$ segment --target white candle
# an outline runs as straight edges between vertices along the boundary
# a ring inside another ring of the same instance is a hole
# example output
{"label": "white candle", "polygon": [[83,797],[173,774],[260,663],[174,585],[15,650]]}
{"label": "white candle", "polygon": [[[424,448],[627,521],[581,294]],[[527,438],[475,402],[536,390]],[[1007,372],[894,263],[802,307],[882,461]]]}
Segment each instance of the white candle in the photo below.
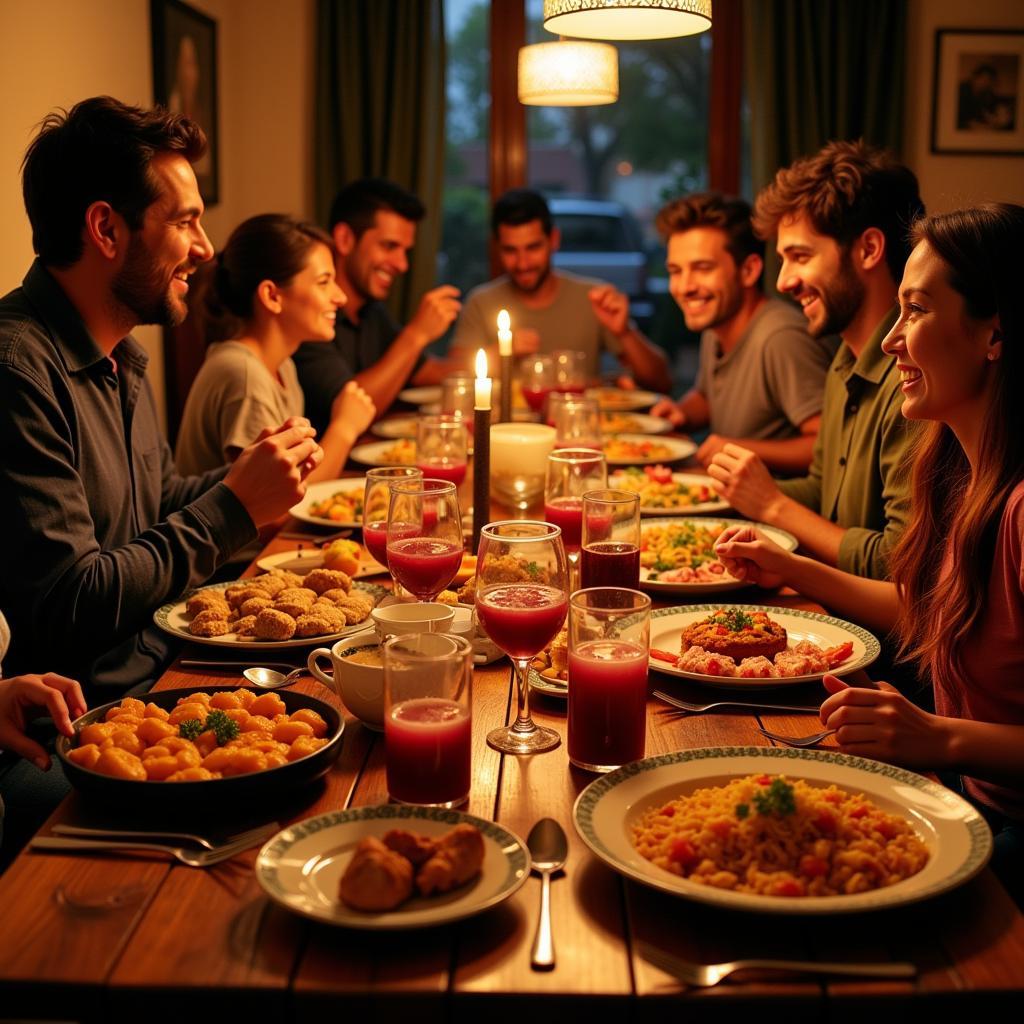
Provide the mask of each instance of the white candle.
{"label": "white candle", "polygon": [[488,368],[485,350],[479,349],[476,358],[475,408],[481,410],[491,410],[491,398],[492,382],[488,375]]}
{"label": "white candle", "polygon": [[504,356],[510,356],[512,353],[512,337],[510,316],[507,310],[503,309],[499,313],[497,318],[499,355]]}

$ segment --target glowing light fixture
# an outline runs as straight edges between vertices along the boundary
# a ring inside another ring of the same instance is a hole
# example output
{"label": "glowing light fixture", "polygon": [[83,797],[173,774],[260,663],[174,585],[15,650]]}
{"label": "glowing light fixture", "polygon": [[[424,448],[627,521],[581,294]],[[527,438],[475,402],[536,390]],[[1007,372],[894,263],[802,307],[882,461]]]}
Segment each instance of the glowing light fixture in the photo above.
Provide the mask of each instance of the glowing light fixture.
{"label": "glowing light fixture", "polygon": [[544,0],[544,28],[555,34],[587,39],[636,40],[678,37],[700,33],[710,28],[712,19],[712,0]]}
{"label": "glowing light fixture", "polygon": [[610,44],[570,40],[524,46],[519,50],[518,67],[518,94],[520,102],[526,105],[551,106],[584,106],[614,103],[618,97],[618,61],[616,48]]}

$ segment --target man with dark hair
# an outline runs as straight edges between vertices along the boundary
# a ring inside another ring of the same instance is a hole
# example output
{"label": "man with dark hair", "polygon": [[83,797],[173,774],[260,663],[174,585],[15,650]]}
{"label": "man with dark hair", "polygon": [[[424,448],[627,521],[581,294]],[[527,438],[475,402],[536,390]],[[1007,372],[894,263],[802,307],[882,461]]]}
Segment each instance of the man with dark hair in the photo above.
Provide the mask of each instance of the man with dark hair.
{"label": "man with dark hair", "polygon": [[590,376],[597,375],[600,351],[607,350],[616,355],[641,385],[664,391],[672,386],[665,353],[646,338],[629,318],[629,298],[608,284],[552,269],[551,258],[561,241],[544,198],[532,190],[518,189],[504,193],[496,203],[492,215],[492,231],[505,275],[474,289],[468,296],[465,309],[457,324],[453,345],[465,361],[469,352],[492,346],[499,310],[509,310],[513,327],[513,354],[522,355],[563,349],[586,352]]}
{"label": "man with dark hair", "polygon": [[158,676],[173,654],[167,638],[152,628],[153,611],[209,577],[234,552],[256,538],[258,526],[274,521],[302,496],[304,475],[322,459],[307,420],[292,419],[242,452],[235,464],[198,477],[179,477],[158,426],[155,404],[145,373],[148,356],[128,332],[138,324],[181,324],[192,271],[213,253],[200,222],[203,206],[191,164],[205,149],[205,136],[196,124],[181,116],[123,105],[110,97],[95,97],[46,118],[24,157],[23,188],[37,256],[22,285],[0,300],[0,535],[0,605],[11,621],[13,643],[5,669],[13,675],[43,666],[84,681],[89,689],[137,686]]}
{"label": "man with dark hair", "polygon": [[659,212],[656,224],[666,241],[670,293],[682,311],[689,331],[702,332],[698,376],[694,386],[676,403],[666,398],[651,411],[691,430],[711,429],[695,456],[705,468],[727,443],[738,443],[758,455],[771,470],[792,475],[807,470],[819,424],[825,376],[836,347],[829,338],[809,339],[800,311],[794,305],[765,297],[761,286],[765,243],[752,231],[750,206],[742,200],[704,192],[672,201]]}
{"label": "man with dark hair", "polygon": [[762,238],[774,235],[782,264],[777,287],[799,302],[812,338],[838,333],[843,339],[826,379],[821,426],[807,477],[775,483],[756,454],[736,444],[727,444],[708,467],[721,492],[742,515],[790,530],[813,557],[856,575],[887,579],[886,556],[908,520],[910,483],[902,465],[915,429],[901,414],[900,376],[894,358],[883,353],[880,345],[896,319],[897,288],[909,251],[909,226],[924,211],[914,174],[889,154],[860,142],[831,142],[818,153],[781,170],[756,199],[753,225]]}
{"label": "man with dark hair", "polygon": [[408,271],[408,254],[415,242],[417,224],[426,213],[420,200],[391,181],[369,178],[350,183],[338,193],[331,208],[330,229],[335,245],[336,281],[348,299],[338,313],[335,340],[331,343],[305,343],[293,357],[305,397],[306,413],[318,430],[326,429],[335,397],[348,380],[355,379],[368,392],[380,413],[389,407],[408,380],[415,384],[437,384],[448,370],[445,361],[425,356],[424,349],[443,335],[460,311],[459,290],[446,284],[425,292],[415,315],[403,329],[398,326],[384,304],[395,278]]}

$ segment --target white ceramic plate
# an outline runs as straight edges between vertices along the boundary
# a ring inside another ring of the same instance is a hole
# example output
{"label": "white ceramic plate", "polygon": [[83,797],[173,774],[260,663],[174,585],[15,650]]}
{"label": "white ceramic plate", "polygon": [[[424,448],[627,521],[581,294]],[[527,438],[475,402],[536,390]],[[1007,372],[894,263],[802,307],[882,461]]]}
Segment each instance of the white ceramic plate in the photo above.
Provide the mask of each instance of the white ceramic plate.
{"label": "white ceramic plate", "polygon": [[[650,887],[724,908],[774,914],[827,915],[897,907],[930,898],[964,884],[982,870],[991,855],[992,837],[986,822],[972,806],[953,792],[916,774],[879,762],[835,753],[790,748],[726,747],[690,749],[637,761],[592,782],[579,796],[574,807],[574,822],[580,836],[598,858],[623,875]],[[726,784],[731,779],[757,773],[784,774],[824,788],[833,783],[849,792],[862,793],[884,811],[907,819],[929,850],[929,861],[919,873],[888,888],[850,895],[812,898],[773,897],[718,889],[686,880],[647,861],[631,845],[631,826],[651,808],[702,787]]]}
{"label": "white ceramic plate", "polygon": [[[274,569],[290,571],[302,576],[323,565],[323,551],[317,546],[311,545],[307,547],[285,551],[263,557],[256,562],[257,566],[266,571]],[[387,573],[388,569],[372,558],[366,551],[362,549],[359,569],[352,575],[353,579]]]}
{"label": "white ceramic plate", "polygon": [[[666,433],[672,431],[672,424],[666,419],[640,413],[617,410],[603,410],[602,415],[602,432],[607,433],[619,433],[624,431],[654,435]],[[607,425],[604,418],[609,415],[620,415],[624,417],[625,421],[622,426]]]}
{"label": "white ceramic plate", "polygon": [[415,443],[412,442],[411,457],[405,461],[396,461],[386,454],[397,445],[408,439],[400,439],[395,441],[370,442],[355,446],[350,450],[349,457],[352,461],[366,465],[375,466],[413,465]]}
{"label": "white ceramic plate", "polygon": [[[728,502],[716,495],[710,500],[692,505],[681,505],[666,507],[641,504],[640,511],[642,516],[668,516],[683,513],[690,515],[711,514],[724,511],[729,508]],[[640,487],[646,486],[649,482],[646,476],[634,478],[621,471],[609,474],[608,487],[629,490],[640,493]],[[672,472],[672,483],[693,486],[705,485],[712,488],[713,482],[711,477],[701,474]]]}
{"label": "white ceramic plate", "polygon": [[[681,461],[690,457],[697,451],[697,445],[691,440],[687,438],[659,437],[654,438],[649,435],[623,433],[606,435],[605,444],[606,463],[610,466],[650,465],[660,463],[667,463]],[[618,440],[635,444],[651,444],[660,446],[667,450],[648,457],[633,455],[611,456],[607,454],[609,442]]]}
{"label": "white ceramic plate", "polygon": [[[194,590],[185,595],[180,601],[166,604],[154,611],[153,620],[158,627],[171,635],[199,644],[235,650],[270,650],[328,645],[339,639],[366,629],[368,620],[348,626],[337,632],[313,637],[297,638],[285,641],[260,640],[253,638],[240,639],[233,633],[215,637],[198,637],[191,634],[187,629],[190,618],[186,613],[186,603],[188,598],[202,590],[222,590],[246,580],[236,580]],[[390,592],[378,585],[357,581],[352,586],[373,596],[375,603]]]}
{"label": "white ceramic plate", "polygon": [[[651,612],[650,648],[677,653],[680,648],[681,633],[687,627],[720,609],[737,609],[747,612],[763,611],[787,630],[790,647],[799,641],[808,640],[823,648],[830,648],[849,641],[853,644],[852,654],[847,660],[829,673],[840,677],[871,665],[880,654],[880,642],[862,627],[831,616],[807,611],[756,605],[705,604],[658,609]],[[762,689],[801,684],[821,680],[822,673],[762,679],[755,679],[715,676],[683,671],[652,657],[649,667],[662,673],[696,681],[712,687],[731,689]]]}
{"label": "white ceramic plate", "polygon": [[597,399],[600,407],[603,411],[635,411],[649,408],[666,396],[644,390],[623,390],[615,388],[594,388],[586,390],[586,395]]}
{"label": "white ceramic plate", "polygon": [[[455,811],[390,804],[331,812],[308,819],[283,830],[262,848],[255,864],[256,878],[270,898],[291,911],[326,923],[364,930],[407,930],[443,924],[473,916],[509,898],[523,885],[530,872],[530,857],[522,840],[496,823]],[[339,901],[338,895],[340,880],[359,840],[368,836],[379,836],[396,827],[429,835],[441,835],[462,822],[479,828],[485,841],[485,857],[481,875],[450,893],[425,898],[415,897],[393,911],[374,913],[356,911]]]}
{"label": "white ceramic plate", "polygon": [[399,415],[375,422],[371,425],[370,430],[374,435],[382,438],[395,440],[405,438],[415,439],[417,429],[417,414]]}
{"label": "white ceramic plate", "polygon": [[431,386],[415,387],[404,389],[397,395],[400,401],[413,405],[421,405],[440,401],[442,390],[440,386]]}
{"label": "white ceramic plate", "polygon": [[[796,537],[787,531],[766,524],[734,519],[710,519],[682,517],[656,519],[641,525],[641,549],[646,531],[668,527],[674,524],[692,524],[696,527],[710,530],[717,535],[730,526],[745,526],[754,527],[787,551],[794,551],[798,545]],[[706,595],[737,590],[751,585],[748,581],[740,580],[724,572],[718,579],[711,581],[672,582],[648,578],[653,570],[640,566],[640,587],[652,593]]]}
{"label": "white ceramic plate", "polygon": [[351,477],[351,478],[323,481],[309,485],[302,501],[290,509],[290,514],[301,521],[320,526],[362,528],[362,521],[335,520],[313,515],[310,510],[313,506],[339,492],[355,494],[361,498],[365,489],[365,477]]}
{"label": "white ceramic plate", "polygon": [[568,685],[566,681],[546,678],[534,669],[530,669],[528,678],[531,689],[537,692],[559,699],[568,699]]}

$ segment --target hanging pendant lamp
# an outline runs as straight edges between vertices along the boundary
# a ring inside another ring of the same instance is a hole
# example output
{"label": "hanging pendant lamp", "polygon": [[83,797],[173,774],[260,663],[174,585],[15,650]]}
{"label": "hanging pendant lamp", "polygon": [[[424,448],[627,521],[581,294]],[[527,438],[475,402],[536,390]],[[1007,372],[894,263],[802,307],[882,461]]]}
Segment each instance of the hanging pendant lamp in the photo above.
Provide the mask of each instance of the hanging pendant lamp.
{"label": "hanging pendant lamp", "polygon": [[638,40],[678,37],[700,33],[710,28],[712,19],[712,0],[544,0],[543,22],[545,29],[555,34],[585,39]]}
{"label": "hanging pendant lamp", "polygon": [[573,40],[556,41],[520,47],[518,62],[518,98],[523,105],[546,106],[587,106],[614,103],[618,97],[618,56],[615,47],[608,44]]}

